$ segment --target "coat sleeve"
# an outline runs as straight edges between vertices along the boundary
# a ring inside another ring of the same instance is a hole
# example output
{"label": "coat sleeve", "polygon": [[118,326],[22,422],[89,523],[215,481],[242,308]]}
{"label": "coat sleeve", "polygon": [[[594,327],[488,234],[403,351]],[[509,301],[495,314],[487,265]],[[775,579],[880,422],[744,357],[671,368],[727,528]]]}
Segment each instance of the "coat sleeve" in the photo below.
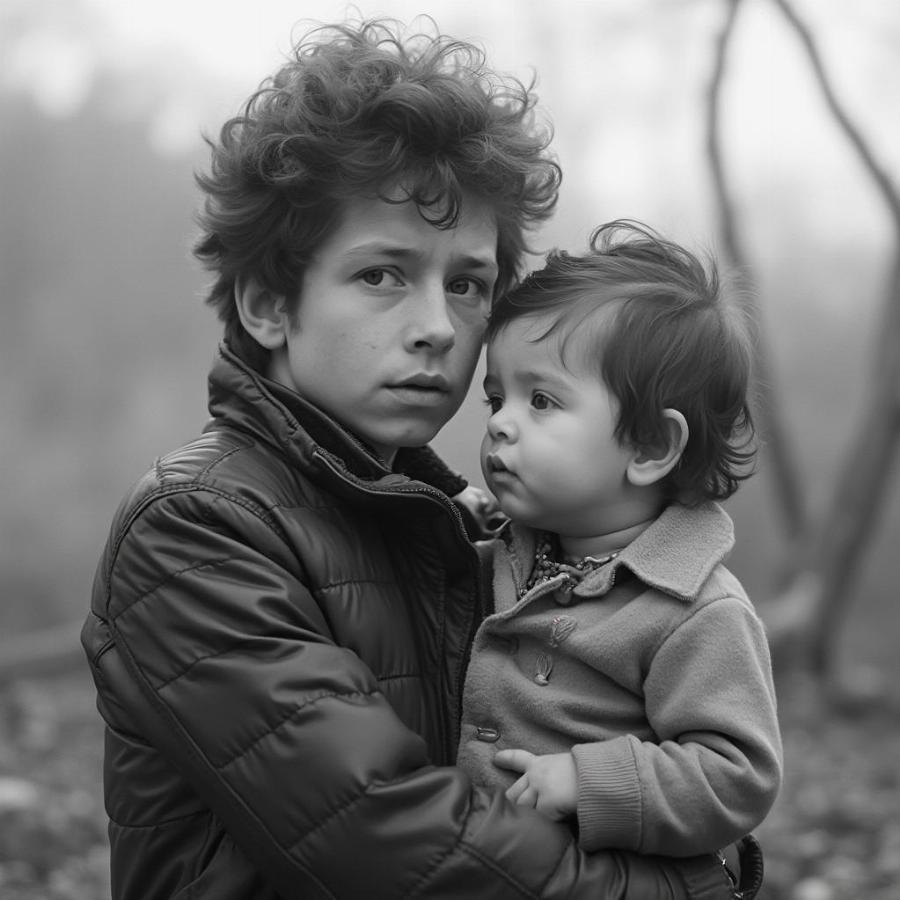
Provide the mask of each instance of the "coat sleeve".
{"label": "coat sleeve", "polygon": [[610,846],[677,856],[716,851],[741,838],[759,825],[771,807],[781,783],[782,754],[769,652],[762,624],[746,600],[728,597],[705,604],[666,638],[653,657],[644,685],[647,720],[659,740],[642,742],[631,734],[602,743],[577,745],[573,750],[579,781],[578,814],[581,843],[587,850]]}
{"label": "coat sleeve", "polygon": [[224,497],[193,497],[191,504],[156,501],[131,522],[107,563],[107,596],[95,600],[95,624],[107,637],[95,641],[94,666],[133,728],[162,753],[210,808],[242,850],[283,898],[427,897],[446,898],[589,898],[593,900],[728,897],[724,879],[710,858],[668,863],[615,852],[587,856],[576,847],[568,830],[507,803],[501,795],[473,789],[461,770],[430,765],[422,739],[403,725],[377,688],[374,676],[352,651],[333,642],[325,615],[304,584],[288,546],[274,547],[271,526],[252,510]]}

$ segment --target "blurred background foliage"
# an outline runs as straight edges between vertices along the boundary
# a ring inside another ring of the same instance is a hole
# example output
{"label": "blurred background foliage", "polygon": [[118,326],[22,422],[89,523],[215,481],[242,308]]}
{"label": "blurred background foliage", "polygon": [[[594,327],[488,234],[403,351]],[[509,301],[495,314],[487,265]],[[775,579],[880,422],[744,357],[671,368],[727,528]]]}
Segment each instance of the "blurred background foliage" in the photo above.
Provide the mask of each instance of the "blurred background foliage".
{"label": "blurred background foliage", "polygon": [[[727,0],[560,0],[550,5],[515,0],[362,0],[353,8],[331,0],[265,0],[243,5],[219,0],[0,0],[0,573],[0,653],[45,628],[60,625],[77,657],[77,631],[110,518],[126,487],[160,454],[195,435],[205,420],[205,377],[219,337],[218,323],[203,303],[205,275],[190,256],[197,196],[192,173],[207,163],[202,131],[214,131],[281,59],[301,21],[392,15],[407,23],[427,11],[444,31],[483,45],[493,66],[528,80],[533,73],[565,177],[558,214],[534,240],[536,256],[553,246],[582,250],[593,226],[619,216],[639,218],[696,249],[718,249],[719,238],[703,134],[704,103],[714,43]],[[722,127],[724,157],[772,359],[771,373],[814,516],[822,517],[866,387],[891,250],[891,230],[882,204],[826,112],[793,38],[767,0],[744,0],[724,94]],[[855,720],[826,738],[812,729],[823,709],[802,697],[785,707],[800,730],[788,740],[798,767],[770,827],[775,848],[773,896],[804,900],[888,896],[900,873],[896,713],[877,718],[876,737],[853,743],[870,731]],[[86,676],[83,689],[13,684],[0,703],[0,816],[16,813],[18,844],[0,843],[0,885],[14,898],[99,896],[105,867],[99,793],[99,736],[80,714],[90,703]],[[900,5],[893,0],[795,0],[818,42],[838,94],[892,177],[900,179]],[[865,684],[898,683],[897,551],[900,517],[896,467],[886,474],[877,525],[863,559],[839,646],[842,665],[861,674]],[[785,546],[763,452],[759,474],[728,503],[739,537],[732,564],[765,614],[775,595]],[[479,483],[477,449],[484,420],[478,373],[470,399],[436,444],[452,463]],[[42,780],[63,798],[53,825],[34,815],[33,784]],[[71,835],[73,820],[82,838],[55,846],[46,829]],[[878,765],[871,743],[889,755]]]}
{"label": "blurred background foliage", "polygon": [[[220,331],[203,303],[205,275],[189,255],[197,195],[192,173],[207,162],[202,132],[214,131],[283,56],[302,16],[319,21],[339,20],[349,10],[335,2],[262,2],[250,8],[204,1],[118,5],[108,0],[5,0],[0,7],[0,372],[3,462],[0,477],[2,630],[7,635],[79,617],[85,609],[93,570],[112,511],[125,488],[157,455],[195,433],[205,418],[205,377]],[[816,515],[820,513],[855,421],[886,274],[890,234],[879,200],[823,109],[794,41],[766,0],[745,0],[724,96],[722,145],[774,365],[771,374]],[[550,120],[566,178],[558,214],[535,239],[535,249],[583,248],[592,226],[611,218],[635,216],[698,249],[717,246],[716,224],[701,130],[713,40],[727,5],[721,0],[610,0],[524,7],[511,0],[486,4],[384,0],[349,8],[350,15],[393,15],[407,23],[425,9],[444,31],[481,43],[494,66],[528,80],[535,71],[543,118]],[[812,28],[842,99],[883,160],[900,159],[900,8],[890,0],[807,0],[795,4]],[[763,457],[760,474],[730,502],[740,536],[733,566],[762,604],[773,593],[772,580],[782,547]],[[894,609],[893,551],[900,522],[900,504],[888,482],[889,501],[858,585],[860,614],[886,615]],[[471,399],[437,443],[454,464],[478,481],[477,448],[483,420],[477,376]],[[857,636],[850,620],[845,652],[891,663],[897,630]]]}

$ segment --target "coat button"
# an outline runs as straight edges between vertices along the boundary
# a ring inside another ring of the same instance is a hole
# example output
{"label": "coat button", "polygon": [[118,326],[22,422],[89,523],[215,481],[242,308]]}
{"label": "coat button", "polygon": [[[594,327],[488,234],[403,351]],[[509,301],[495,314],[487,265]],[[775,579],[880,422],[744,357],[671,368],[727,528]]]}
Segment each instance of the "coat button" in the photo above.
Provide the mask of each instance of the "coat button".
{"label": "coat button", "polygon": [[494,728],[477,726],[476,729],[476,736],[478,740],[489,743],[494,743],[500,738],[500,731]]}

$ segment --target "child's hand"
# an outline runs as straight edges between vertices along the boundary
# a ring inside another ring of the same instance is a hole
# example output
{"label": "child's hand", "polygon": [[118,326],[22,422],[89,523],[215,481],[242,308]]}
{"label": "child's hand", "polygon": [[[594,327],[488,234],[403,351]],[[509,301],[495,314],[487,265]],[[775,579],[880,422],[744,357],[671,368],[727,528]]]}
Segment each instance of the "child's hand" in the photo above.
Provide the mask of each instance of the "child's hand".
{"label": "child's hand", "polygon": [[483,538],[492,537],[506,523],[506,519],[493,495],[476,486],[470,485],[451,499],[466,510],[473,518],[481,533],[479,537]]}
{"label": "child's hand", "polygon": [[498,751],[494,758],[494,763],[502,768],[524,773],[506,792],[506,797],[517,804],[532,807],[553,820],[561,820],[575,813],[577,802],[577,773],[574,759],[571,753],[536,755],[520,749]]}

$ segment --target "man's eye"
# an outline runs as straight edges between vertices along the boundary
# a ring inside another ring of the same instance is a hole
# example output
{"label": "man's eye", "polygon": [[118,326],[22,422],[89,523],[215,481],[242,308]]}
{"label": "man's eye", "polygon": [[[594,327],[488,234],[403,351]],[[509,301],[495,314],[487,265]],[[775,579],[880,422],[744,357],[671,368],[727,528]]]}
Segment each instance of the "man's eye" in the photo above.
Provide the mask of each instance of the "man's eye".
{"label": "man's eye", "polygon": [[480,293],[481,289],[481,284],[473,279],[466,277],[463,277],[452,280],[448,285],[448,292],[457,295],[474,295]]}
{"label": "man's eye", "polygon": [[391,267],[373,267],[359,273],[356,277],[369,287],[389,289],[400,287],[404,285],[403,273]]}
{"label": "man's eye", "polygon": [[550,408],[554,405],[552,400],[546,395],[540,392],[536,392],[532,398],[532,406],[538,410],[545,410]]}

